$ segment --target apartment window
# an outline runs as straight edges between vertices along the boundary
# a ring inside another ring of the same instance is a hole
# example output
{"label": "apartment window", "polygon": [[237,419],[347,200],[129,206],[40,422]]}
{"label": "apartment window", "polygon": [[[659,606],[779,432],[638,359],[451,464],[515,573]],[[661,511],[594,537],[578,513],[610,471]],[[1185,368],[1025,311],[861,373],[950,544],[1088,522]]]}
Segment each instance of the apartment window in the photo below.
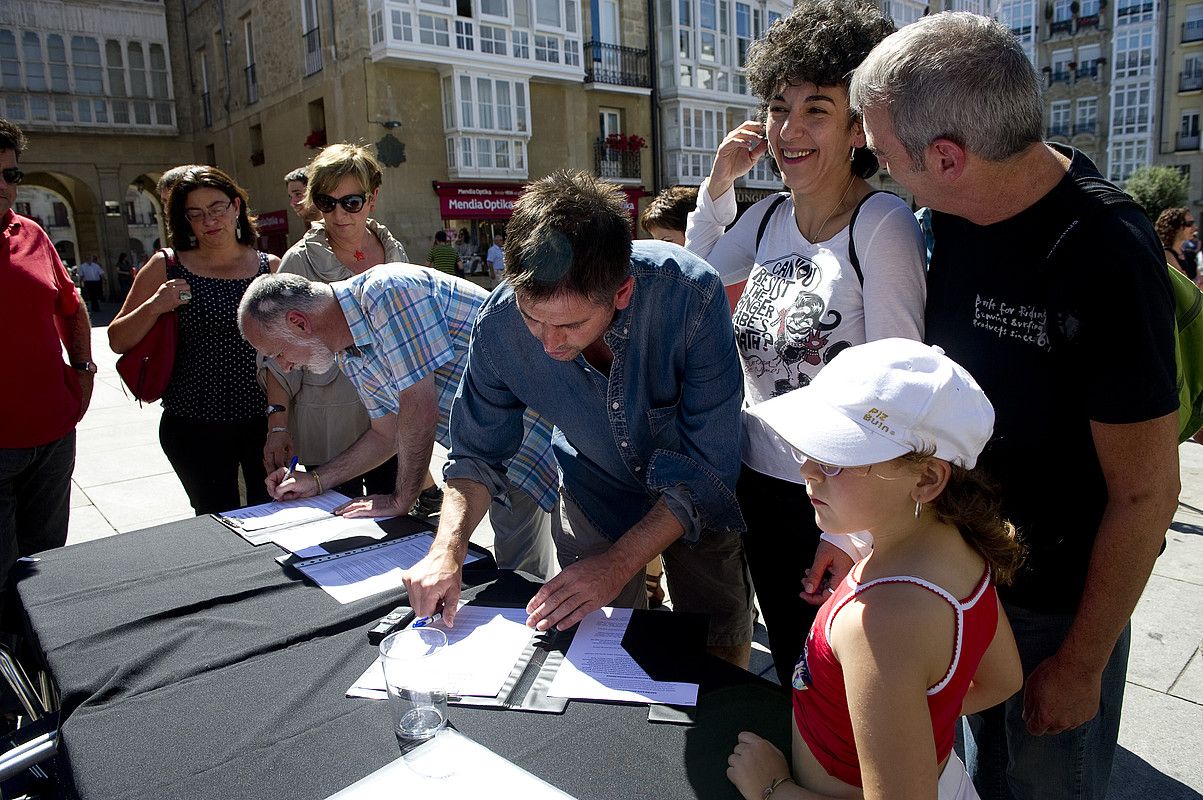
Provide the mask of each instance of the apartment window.
{"label": "apartment window", "polygon": [[1116,57],[1115,74],[1116,78],[1150,75],[1153,49],[1153,30],[1125,30],[1115,32],[1115,51]]}
{"label": "apartment window", "polygon": [[1053,7],[1053,23],[1071,20],[1071,0],[1054,0]]}
{"label": "apartment window", "polygon": [[370,17],[370,39],[373,46],[384,42],[384,34],[383,11],[379,10],[372,13]]}
{"label": "apartment window", "polygon": [[323,64],[321,50],[320,23],[317,0],[301,0],[303,41],[304,51],[304,72],[306,76],[314,74],[322,69]]}
{"label": "apartment window", "polygon": [[1194,138],[1197,140],[1200,134],[1200,115],[1198,110],[1182,111],[1180,122],[1179,135],[1184,138]]}
{"label": "apartment window", "polygon": [[1079,98],[1076,102],[1075,132],[1097,133],[1098,98],[1093,96],[1085,98]]}
{"label": "apartment window", "polygon": [[1071,103],[1067,100],[1053,102],[1050,107],[1050,135],[1055,135],[1066,136],[1070,135],[1070,125]]}
{"label": "apartment window", "polygon": [[20,64],[15,37],[12,31],[0,29],[0,87],[7,89],[23,89],[20,73]]}
{"label": "apartment window", "polygon": [[400,41],[413,42],[413,35],[412,16],[411,12],[392,8],[390,17],[391,31],[391,37]]}
{"label": "apartment window", "polygon": [[474,51],[473,25],[470,21],[459,19],[455,19],[456,43],[456,47],[461,50]]}
{"label": "apartment window", "polygon": [[1183,76],[1189,78],[1196,78],[1203,77],[1203,55],[1189,55],[1184,58],[1183,63]]}
{"label": "apartment window", "polygon": [[539,26],[543,26],[555,28],[562,28],[562,12],[560,0],[534,0],[535,4],[536,21]]}
{"label": "apartment window", "polygon": [[525,178],[526,168],[525,138],[529,123],[526,82],[474,74],[461,74],[445,77],[442,82],[443,91],[444,123],[447,134],[448,166],[458,174],[471,173],[478,175],[501,174]]}
{"label": "apartment window", "polygon": [[24,53],[26,82],[26,88],[30,91],[46,91],[47,85],[45,70],[42,57],[42,49],[39,34],[27,31],[22,34],[22,45]]}
{"label": "apartment window", "polygon": [[1116,11],[1117,23],[1121,25],[1149,21],[1153,19],[1154,0],[1119,0]]}
{"label": "apartment window", "polygon": [[1029,41],[1033,38],[1035,18],[1035,3],[1031,0],[1004,0],[1000,7],[1000,19],[1011,31],[1015,35],[1024,41]]}
{"label": "apartment window", "polygon": [[98,95],[103,95],[103,79],[99,43],[94,37],[73,36],[71,40],[71,52],[75,83],[75,92],[79,94]]}
{"label": "apartment window", "polygon": [[145,99],[150,97],[145,55],[140,43],[129,43],[128,50],[128,57],[131,91],[131,95],[135,98],[133,104],[134,123],[141,125],[151,125],[150,108],[150,103]]}
{"label": "apartment window", "polygon": [[576,39],[564,39],[564,63],[568,66],[580,66],[581,62],[580,41]]}
{"label": "apartment window", "polygon": [[259,97],[256,67],[255,39],[252,21],[250,17],[244,19],[244,39],[246,63],[245,71],[247,98],[247,103],[252,104],[258,101]]}
{"label": "apartment window", "polygon": [[1074,58],[1072,49],[1061,49],[1053,52],[1050,60],[1053,80],[1068,78],[1069,70],[1068,64],[1075,59]]}
{"label": "apartment window", "polygon": [[47,48],[51,90],[57,92],[69,92],[68,64],[66,50],[62,36],[55,34],[50,34],[47,38]]}
{"label": "apartment window", "polygon": [[560,63],[559,48],[559,41],[558,37],[545,35],[536,33],[534,36],[534,48],[535,60],[550,63]]}
{"label": "apartment window", "polygon": [[679,169],[682,177],[701,179],[707,175],[713,158],[713,153],[725,134],[725,117],[722,111],[682,106],[679,111],[681,138],[681,145],[684,151],[680,156]]}
{"label": "apartment window", "polygon": [[1082,0],[1079,13],[1079,17],[1092,17],[1098,15],[1100,10],[1100,5],[1099,0]]}
{"label": "apartment window", "polygon": [[529,35],[526,31],[514,30],[511,33],[511,39],[513,46],[513,55],[515,58],[530,59],[530,40]]}
{"label": "apartment window", "polygon": [[1112,121],[1112,135],[1145,133],[1149,131],[1151,111],[1151,86],[1147,83],[1115,90]]}
{"label": "apartment window", "polygon": [[425,14],[419,14],[419,40],[421,44],[445,47],[450,47],[449,23],[446,18]]}
{"label": "apartment window", "polygon": [[480,0],[480,9],[481,15],[506,20],[508,21],[509,15],[508,4],[507,0]]}
{"label": "apartment window", "polygon": [[507,55],[507,33],[504,27],[480,24],[480,52],[503,56]]}
{"label": "apartment window", "polygon": [[1149,161],[1148,156],[1148,143],[1144,139],[1135,141],[1121,141],[1112,143],[1109,162],[1110,166],[1109,177],[1112,181],[1121,182],[1125,181],[1137,167],[1146,165]]}

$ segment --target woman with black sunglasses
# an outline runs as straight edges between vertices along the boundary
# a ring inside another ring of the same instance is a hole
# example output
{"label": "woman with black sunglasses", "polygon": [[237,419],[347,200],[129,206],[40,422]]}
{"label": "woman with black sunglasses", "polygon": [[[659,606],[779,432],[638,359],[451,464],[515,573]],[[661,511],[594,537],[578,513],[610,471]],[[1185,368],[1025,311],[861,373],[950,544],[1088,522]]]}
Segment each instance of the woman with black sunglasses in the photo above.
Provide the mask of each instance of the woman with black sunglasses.
{"label": "woman with black sunglasses", "polygon": [[241,467],[249,505],[268,501],[260,455],[265,436],[264,414],[265,396],[256,379],[256,353],[242,338],[237,327],[237,309],[243,293],[256,276],[278,269],[279,258],[256,250],[257,232],[246,192],[225,173],[215,167],[199,166],[188,168],[170,190],[167,214],[171,250],[158,250],[138,273],[121,309],[108,330],[110,347],[122,354],[142,340],[165,312],[177,311],[179,335],[171,379],[164,394],[160,433],[161,445],[185,489],[196,515],[225,511],[241,506],[238,478]]}
{"label": "woman with black sunglasses", "polygon": [[[325,147],[308,166],[308,203],[322,215],[309,229],[303,238],[283,255],[281,271],[328,283],[348,279],[382,263],[409,262],[404,248],[384,226],[369,217],[375,206],[384,173],[378,161],[367,148],[345,142]],[[289,464],[294,453],[306,467],[315,469],[346,450],[370,428],[369,418],[355,388],[336,366],[320,375],[307,370],[293,370],[286,373],[269,360],[260,374],[269,402],[269,433],[262,457],[268,473]],[[393,492],[396,480],[396,459],[391,460],[333,489],[353,497]],[[441,494],[430,474],[417,507],[425,514],[433,513],[441,503]]]}

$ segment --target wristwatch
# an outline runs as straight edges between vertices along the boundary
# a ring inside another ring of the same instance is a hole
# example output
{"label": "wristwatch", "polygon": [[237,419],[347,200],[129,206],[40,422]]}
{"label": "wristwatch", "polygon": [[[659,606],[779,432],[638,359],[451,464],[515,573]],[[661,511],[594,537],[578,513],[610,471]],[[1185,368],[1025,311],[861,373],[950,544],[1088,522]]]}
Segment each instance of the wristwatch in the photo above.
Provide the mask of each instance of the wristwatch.
{"label": "wristwatch", "polygon": [[71,367],[76,370],[93,374],[98,373],[98,368],[95,362],[88,360],[90,361],[76,362],[72,362]]}
{"label": "wristwatch", "polygon": [[266,409],[265,415],[269,416],[274,413],[283,412],[287,410],[287,406],[280,404],[269,404]]}

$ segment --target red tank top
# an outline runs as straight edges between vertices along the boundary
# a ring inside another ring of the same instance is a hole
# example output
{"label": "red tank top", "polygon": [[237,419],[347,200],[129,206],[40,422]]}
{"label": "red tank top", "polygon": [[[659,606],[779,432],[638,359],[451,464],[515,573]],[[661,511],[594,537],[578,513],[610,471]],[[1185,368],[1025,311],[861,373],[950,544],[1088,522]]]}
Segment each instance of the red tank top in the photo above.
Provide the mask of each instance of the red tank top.
{"label": "red tank top", "polygon": [[945,759],[952,750],[957,721],[971,680],[994,635],[998,620],[996,594],[987,569],[971,595],[960,602],[944,589],[922,579],[910,576],[885,577],[860,584],[853,576],[854,568],[821,608],[813,624],[792,679],[794,717],[801,736],[817,760],[831,776],[855,786],[863,786],[854,740],[842,669],[830,645],[831,626],[837,613],[857,595],[875,586],[890,583],[911,583],[933,592],[948,602],[956,614],[955,640],[952,660],[943,678],[926,691],[936,750],[937,764]]}

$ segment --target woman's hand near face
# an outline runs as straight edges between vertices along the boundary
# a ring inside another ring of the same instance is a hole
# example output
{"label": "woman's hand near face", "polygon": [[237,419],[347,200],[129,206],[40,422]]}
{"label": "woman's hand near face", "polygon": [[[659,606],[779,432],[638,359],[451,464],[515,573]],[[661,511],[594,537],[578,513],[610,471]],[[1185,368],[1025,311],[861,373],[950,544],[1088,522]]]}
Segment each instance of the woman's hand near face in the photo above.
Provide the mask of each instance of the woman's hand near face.
{"label": "woman's hand near face", "polygon": [[768,150],[765,127],[762,123],[749,120],[727,134],[717,151],[709,178],[709,194],[712,199],[720,198],[732,186],[735,180],[748,173]]}

